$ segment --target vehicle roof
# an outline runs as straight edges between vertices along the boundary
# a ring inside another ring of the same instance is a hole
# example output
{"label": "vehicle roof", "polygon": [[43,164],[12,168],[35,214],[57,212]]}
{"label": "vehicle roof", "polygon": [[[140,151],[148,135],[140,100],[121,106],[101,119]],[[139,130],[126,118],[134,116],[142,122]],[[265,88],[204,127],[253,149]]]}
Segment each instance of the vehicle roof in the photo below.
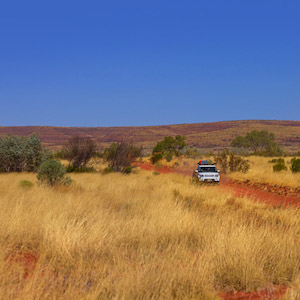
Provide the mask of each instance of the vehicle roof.
{"label": "vehicle roof", "polygon": [[217,167],[214,165],[199,165],[199,167]]}

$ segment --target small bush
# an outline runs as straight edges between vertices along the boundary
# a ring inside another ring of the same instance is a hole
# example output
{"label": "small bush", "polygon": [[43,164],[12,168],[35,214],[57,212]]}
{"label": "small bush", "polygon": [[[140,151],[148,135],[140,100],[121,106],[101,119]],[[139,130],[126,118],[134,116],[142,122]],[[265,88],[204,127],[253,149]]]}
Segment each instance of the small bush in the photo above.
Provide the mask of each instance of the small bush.
{"label": "small bush", "polygon": [[38,171],[37,178],[40,182],[48,185],[52,187],[59,184],[70,185],[72,181],[71,178],[68,177],[64,174],[66,174],[66,170],[64,166],[58,161],[53,159],[43,162]]}
{"label": "small bush", "polygon": [[34,184],[30,181],[26,180],[22,180],[21,182],[20,180],[20,184],[19,182],[20,187],[28,189],[33,187]]}
{"label": "small bush", "polygon": [[290,168],[293,173],[295,173],[300,172],[300,159],[297,159],[295,156],[293,159],[292,157],[291,164],[292,164]]}
{"label": "small bush", "polygon": [[279,159],[274,158],[274,159],[267,161],[270,163],[284,163],[284,159],[282,158],[277,158]]}
{"label": "small bush", "polygon": [[67,159],[72,167],[75,169],[80,170],[84,170],[91,159],[91,158],[95,156],[97,148],[97,145],[95,141],[89,138],[85,138],[77,136],[75,136],[70,138],[62,150],[60,154],[61,158]]}
{"label": "small bush", "polygon": [[132,173],[132,169],[131,166],[127,166],[124,170],[125,175],[126,174],[128,174]]}
{"label": "small bush", "polygon": [[214,158],[216,162],[219,166],[221,168],[222,172],[226,174],[228,171],[233,172],[241,172],[245,173],[249,170],[250,166],[249,162],[241,157],[232,153],[231,153],[226,149],[224,149],[219,155]]}
{"label": "small bush", "polygon": [[160,174],[160,173],[156,171],[155,170],[152,174],[155,176],[161,175]]}
{"label": "small bush", "polygon": [[231,153],[229,157],[229,163],[228,161],[229,169],[232,172],[241,172],[245,173],[249,170],[250,166],[249,162],[241,157],[236,155],[232,153]]}
{"label": "small bush", "polygon": [[124,173],[127,168],[132,166],[131,165],[141,154],[141,148],[137,148],[132,144],[122,142],[120,143],[112,143],[109,148],[105,148],[105,157],[108,163],[108,167],[112,169],[113,171],[118,172],[122,172]]}
{"label": "small bush", "polygon": [[103,175],[111,173],[115,172],[114,171],[112,168],[108,167],[106,168],[102,171],[102,173]]}
{"label": "small bush", "polygon": [[220,153],[215,158],[216,163],[218,164],[222,171],[222,172],[226,174],[228,170],[228,162],[227,157],[229,153],[227,149],[225,149]]}
{"label": "small bush", "polygon": [[286,165],[285,164],[284,159],[278,159],[276,163],[277,164],[274,164],[273,168],[273,172],[275,172],[286,171],[287,169]]}

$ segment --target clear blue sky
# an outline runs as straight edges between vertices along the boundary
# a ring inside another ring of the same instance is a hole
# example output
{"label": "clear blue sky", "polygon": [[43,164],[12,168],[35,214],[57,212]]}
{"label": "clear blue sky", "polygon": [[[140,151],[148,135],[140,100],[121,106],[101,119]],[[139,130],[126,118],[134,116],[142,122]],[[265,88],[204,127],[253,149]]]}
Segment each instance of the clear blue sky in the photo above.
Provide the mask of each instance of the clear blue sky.
{"label": "clear blue sky", "polygon": [[0,125],[112,126],[151,125],[249,119],[300,120],[300,0],[283,1],[271,0],[243,0],[178,1],[174,0],[70,1],[32,1],[17,0],[0,2]]}

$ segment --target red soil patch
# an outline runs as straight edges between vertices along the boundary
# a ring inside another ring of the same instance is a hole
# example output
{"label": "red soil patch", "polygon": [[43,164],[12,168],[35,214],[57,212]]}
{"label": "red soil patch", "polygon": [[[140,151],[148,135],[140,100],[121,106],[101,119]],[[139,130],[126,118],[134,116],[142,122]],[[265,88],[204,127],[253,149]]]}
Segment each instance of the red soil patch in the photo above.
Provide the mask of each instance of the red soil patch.
{"label": "red soil patch", "polygon": [[15,264],[19,264],[20,265],[24,268],[24,272],[23,277],[25,279],[31,276],[33,273],[36,267],[39,257],[36,253],[29,251],[27,252],[18,252],[12,255],[8,258],[8,260],[11,265]]}
{"label": "red soil patch", "polygon": [[222,292],[220,295],[222,299],[227,300],[251,300],[272,299],[283,299],[283,297],[285,293],[287,288],[284,286],[278,286],[272,291],[266,290],[258,292]]}

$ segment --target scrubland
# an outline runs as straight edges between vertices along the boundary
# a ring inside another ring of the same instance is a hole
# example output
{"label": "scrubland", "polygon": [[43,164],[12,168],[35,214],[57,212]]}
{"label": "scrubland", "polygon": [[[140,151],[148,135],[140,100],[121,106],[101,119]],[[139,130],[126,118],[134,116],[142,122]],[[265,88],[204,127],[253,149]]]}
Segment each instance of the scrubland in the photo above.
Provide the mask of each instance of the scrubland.
{"label": "scrubland", "polygon": [[246,158],[250,161],[250,170],[246,173],[235,173],[229,174],[229,177],[236,180],[250,180],[251,182],[264,183],[285,187],[296,188],[300,188],[300,173],[292,173],[290,169],[291,164],[290,163],[292,157],[285,157],[284,159],[288,170],[279,172],[273,172],[273,164],[268,162],[273,158],[255,156],[251,156]]}
{"label": "scrubland", "polygon": [[[155,175],[150,172],[141,171],[128,176],[119,174],[73,174],[74,183],[69,187],[50,188],[36,185],[34,174],[0,174],[0,299],[57,299],[139,299],[150,298],[159,299],[219,299],[220,291],[243,290],[251,291],[263,289],[273,290],[274,285],[288,285],[287,298],[296,300],[300,293],[300,211],[293,208],[274,208],[242,198],[236,198],[215,186],[199,186],[191,184],[188,178],[177,174]],[[32,188],[22,188],[19,183],[25,179],[35,183]]]}

